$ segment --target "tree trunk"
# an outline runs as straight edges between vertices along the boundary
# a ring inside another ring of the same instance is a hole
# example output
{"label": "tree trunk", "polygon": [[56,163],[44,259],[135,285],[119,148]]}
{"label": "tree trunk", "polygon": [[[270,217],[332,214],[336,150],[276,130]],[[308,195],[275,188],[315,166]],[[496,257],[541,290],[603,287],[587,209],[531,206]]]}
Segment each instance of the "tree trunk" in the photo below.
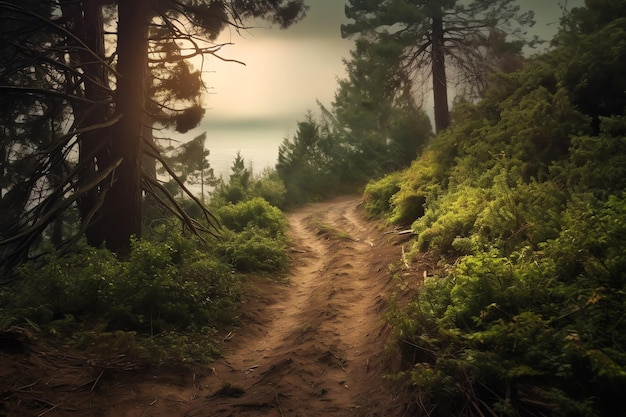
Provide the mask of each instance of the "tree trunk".
{"label": "tree trunk", "polygon": [[440,14],[433,16],[432,24],[432,69],[433,85],[434,107],[435,124],[436,132],[440,132],[448,127],[450,123],[449,116],[446,71],[445,65],[444,42],[443,17]]}
{"label": "tree trunk", "polygon": [[[75,113],[83,117],[81,127],[89,127],[106,121],[108,113],[106,104],[99,104],[108,98],[107,86],[108,86],[107,70],[101,62],[96,62],[93,53],[105,60],[102,5],[100,1],[91,0],[82,2],[82,8],[76,3],[70,0],[66,0],[62,2],[64,10],[74,14],[76,23],[76,30],[90,51],[83,51],[79,53],[81,68],[86,75],[84,79],[85,97],[97,103],[86,109],[75,109]],[[87,164],[80,175],[81,183],[89,183],[99,170],[106,168],[110,162],[107,144],[110,132],[107,128],[83,133],[79,136],[79,162]],[[92,217],[92,211],[97,210],[100,189],[94,188],[85,193],[78,201],[78,207],[82,222],[88,222],[85,232],[88,244],[99,247],[103,245],[105,238],[101,218],[98,214]]]}
{"label": "tree trunk", "polygon": [[120,120],[113,128],[113,135],[111,139],[111,158],[113,162],[121,160],[121,163],[114,173],[114,181],[104,200],[103,207],[103,224],[105,228],[106,247],[122,256],[130,251],[130,240],[132,236],[141,237],[141,155],[143,124],[143,111],[145,100],[145,81],[147,62],[150,9],[148,0],[118,1],[118,49],[116,110],[121,116]]}

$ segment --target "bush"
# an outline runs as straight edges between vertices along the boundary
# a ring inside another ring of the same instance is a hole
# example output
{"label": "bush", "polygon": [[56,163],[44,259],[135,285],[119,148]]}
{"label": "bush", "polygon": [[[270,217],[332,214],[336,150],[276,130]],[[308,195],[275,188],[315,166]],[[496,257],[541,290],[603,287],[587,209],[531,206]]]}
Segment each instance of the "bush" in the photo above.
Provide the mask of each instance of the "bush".
{"label": "bush", "polygon": [[434,180],[435,170],[435,166],[434,162],[437,157],[432,151],[427,151],[405,171],[403,173],[399,191],[390,198],[391,205],[393,209],[390,218],[391,223],[409,225],[424,215],[426,206],[435,200],[440,186]]}
{"label": "bush", "polygon": [[392,196],[400,190],[400,186],[402,179],[402,174],[399,172],[395,172],[385,176],[381,179],[368,183],[364,191],[365,207],[366,211],[372,216],[377,217],[382,217],[383,215],[387,215],[392,211],[391,200]]}
{"label": "bush", "polygon": [[22,265],[17,272],[17,282],[2,289],[3,314],[11,313],[20,321],[25,318],[41,325],[45,325],[68,316],[101,316],[107,311],[111,286],[117,281],[123,268],[109,251],[86,247],[77,252],[63,257],[53,252],[47,252],[38,263],[32,262]]}
{"label": "bush", "polygon": [[240,232],[236,233],[229,230],[224,231],[222,240],[217,244],[216,251],[219,256],[227,262],[234,266],[238,271],[247,273],[259,271],[271,273],[283,270],[287,263],[286,246],[285,239],[273,237],[267,230],[261,229],[253,225],[248,225]]}
{"label": "bush", "polygon": [[215,213],[224,227],[236,232],[243,232],[246,227],[251,226],[265,230],[271,237],[275,238],[283,235],[286,229],[287,224],[283,214],[278,208],[272,206],[265,200],[259,197],[247,201],[223,206],[217,209]]}
{"label": "bush", "polygon": [[267,169],[263,172],[261,176],[257,178],[255,177],[252,182],[252,189],[250,193],[252,197],[259,197],[267,201],[271,205],[283,209],[286,203],[286,187],[279,177],[276,171]]}
{"label": "bush", "polygon": [[287,240],[285,234],[287,223],[283,213],[277,208],[271,205],[263,198],[257,197],[248,201],[223,206],[216,209],[216,214],[224,228],[215,249],[218,256],[241,272],[249,273],[257,271],[262,272],[277,272],[283,269],[287,263],[286,248]]}
{"label": "bush", "polygon": [[[446,404],[437,415],[458,414],[465,403],[458,401],[457,392],[473,393],[467,398],[495,410],[503,407],[524,408],[528,415],[541,415],[541,407],[535,408],[537,404],[550,404],[558,415],[606,415],[612,407],[624,408],[614,400],[626,387],[626,357],[623,353],[626,330],[623,324],[626,264],[623,255],[626,246],[624,224],[617,220],[626,215],[626,200],[623,196],[613,198],[604,204],[587,199],[571,205],[564,217],[564,227],[558,238],[544,243],[539,251],[527,247],[503,257],[498,250],[482,251],[463,257],[444,276],[429,278],[415,301],[403,312],[395,312],[393,319],[397,335],[403,342],[403,357],[407,364],[421,363],[409,371],[412,381],[425,397],[421,400]],[[451,378],[458,383],[456,391],[447,394],[443,387],[449,386]],[[441,388],[432,394],[433,387]],[[425,366],[430,372],[423,374]]]}
{"label": "bush", "polygon": [[455,239],[469,237],[474,230],[476,219],[487,203],[488,197],[484,190],[467,186],[450,193],[429,205],[424,216],[412,224],[412,229],[418,236],[417,247],[420,251],[435,250],[443,254],[453,250],[453,243]]}
{"label": "bush", "polygon": [[[99,349],[105,338],[121,349],[125,346],[128,354],[138,354],[137,360],[187,356],[181,352],[170,351],[167,345],[159,345],[159,339],[170,346],[183,346],[181,340],[192,334],[201,333],[209,337],[210,329],[232,324],[237,320],[240,297],[239,279],[233,274],[231,266],[216,257],[202,253],[192,239],[170,231],[169,242],[134,241],[129,259],[122,262],[106,250],[83,247],[78,251],[64,255],[51,252],[38,262],[25,263],[18,271],[19,280],[12,285],[0,289],[0,302],[3,306],[0,321],[3,327],[26,322],[36,326],[49,335],[73,339],[78,346]],[[146,354],[150,349],[160,352],[157,356]],[[196,358],[205,360],[206,356]]]}

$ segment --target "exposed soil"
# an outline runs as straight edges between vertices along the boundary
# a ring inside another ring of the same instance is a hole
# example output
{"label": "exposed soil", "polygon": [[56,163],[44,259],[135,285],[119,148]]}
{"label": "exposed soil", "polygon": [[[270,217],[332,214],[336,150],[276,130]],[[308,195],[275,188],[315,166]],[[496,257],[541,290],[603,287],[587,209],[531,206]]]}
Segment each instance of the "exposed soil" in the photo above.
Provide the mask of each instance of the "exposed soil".
{"label": "exposed soil", "polygon": [[[36,346],[27,347],[29,336],[24,333],[25,342],[17,343],[16,353],[7,348],[0,349],[0,416],[87,416],[118,417],[163,416],[198,417],[221,416],[270,416],[285,417],[308,416],[400,416],[406,412],[403,402],[386,376],[391,371],[392,355],[385,354],[390,330],[384,319],[390,297],[397,288],[389,273],[389,265],[400,261],[404,237],[364,218],[358,197],[343,197],[328,202],[313,204],[288,214],[292,244],[290,251],[293,263],[286,284],[264,279],[255,280],[248,289],[241,328],[223,337],[223,357],[210,365],[183,370],[133,370],[131,365],[111,367],[56,352],[46,352]],[[414,269],[410,274],[418,281],[423,272]]]}

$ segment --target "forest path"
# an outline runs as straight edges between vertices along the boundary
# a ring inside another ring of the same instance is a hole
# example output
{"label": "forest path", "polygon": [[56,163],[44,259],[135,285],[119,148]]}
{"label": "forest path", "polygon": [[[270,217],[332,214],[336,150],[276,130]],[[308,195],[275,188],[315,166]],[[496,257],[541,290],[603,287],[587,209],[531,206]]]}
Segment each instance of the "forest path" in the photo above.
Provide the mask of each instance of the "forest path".
{"label": "forest path", "polygon": [[308,205],[288,213],[291,265],[284,284],[271,279],[250,277],[246,287],[241,327],[223,337],[220,348],[224,356],[209,365],[194,365],[189,368],[136,369],[130,364],[127,370],[122,362],[111,369],[101,368],[83,357],[34,345],[15,355],[0,349],[0,380],[10,377],[16,380],[9,386],[0,384],[0,417],[19,417],[27,415],[19,410],[32,411],[40,417],[256,417],[403,416],[404,403],[392,390],[386,376],[389,372],[390,355],[384,354],[391,331],[384,319],[389,301],[398,284],[390,278],[389,265],[399,261],[405,236],[391,233],[365,218],[359,197],[351,196]]}
{"label": "forest path", "polygon": [[343,197],[327,202],[312,204],[288,214],[293,264],[288,279],[289,285],[279,288],[274,284],[257,287],[256,295],[248,297],[247,322],[224,347],[224,358],[213,364],[215,374],[202,381],[203,391],[209,395],[196,403],[183,415],[187,417],[214,416],[388,416],[397,404],[384,379],[385,367],[383,355],[389,332],[383,320],[389,287],[388,264],[399,260],[400,248],[385,241],[383,232],[375,224],[364,219],[357,197]]}

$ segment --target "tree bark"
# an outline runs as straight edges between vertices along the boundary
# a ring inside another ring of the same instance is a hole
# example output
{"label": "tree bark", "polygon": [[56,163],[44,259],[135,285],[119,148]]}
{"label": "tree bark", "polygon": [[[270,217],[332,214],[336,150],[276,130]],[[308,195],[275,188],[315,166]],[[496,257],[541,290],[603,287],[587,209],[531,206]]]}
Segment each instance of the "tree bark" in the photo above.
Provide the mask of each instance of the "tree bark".
{"label": "tree bark", "polygon": [[147,63],[150,10],[149,0],[134,0],[118,2],[118,49],[116,111],[122,117],[113,128],[113,135],[111,139],[111,162],[121,160],[121,163],[114,173],[113,183],[104,200],[103,207],[103,224],[105,228],[106,247],[122,256],[130,251],[130,241],[132,236],[141,237],[141,154],[143,126],[143,112],[145,101],[145,80]]}
{"label": "tree bark", "polygon": [[[108,114],[108,108],[103,102],[107,99],[109,94],[106,87],[108,86],[107,70],[102,62],[95,62],[93,53],[105,60],[102,5],[100,1],[93,0],[83,1],[82,6],[70,0],[66,0],[61,3],[65,11],[75,14],[76,32],[91,51],[82,51],[77,55],[85,76],[84,81],[85,98],[97,103],[86,109],[75,109],[75,113],[82,117],[81,127],[87,127],[103,123],[106,119]],[[79,162],[86,163],[85,169],[80,173],[81,184],[90,183],[94,177],[98,175],[98,170],[105,169],[110,162],[107,143],[110,133],[109,129],[100,129],[84,133],[79,136]],[[86,192],[78,201],[78,209],[83,222],[89,222],[85,231],[88,244],[98,247],[103,245],[105,238],[101,215],[89,216],[97,208],[101,190],[97,187]]]}
{"label": "tree bark", "polygon": [[435,124],[436,132],[440,132],[448,127],[450,123],[449,114],[445,60],[444,40],[443,19],[442,14],[433,16],[432,23],[432,68],[433,88]]}

